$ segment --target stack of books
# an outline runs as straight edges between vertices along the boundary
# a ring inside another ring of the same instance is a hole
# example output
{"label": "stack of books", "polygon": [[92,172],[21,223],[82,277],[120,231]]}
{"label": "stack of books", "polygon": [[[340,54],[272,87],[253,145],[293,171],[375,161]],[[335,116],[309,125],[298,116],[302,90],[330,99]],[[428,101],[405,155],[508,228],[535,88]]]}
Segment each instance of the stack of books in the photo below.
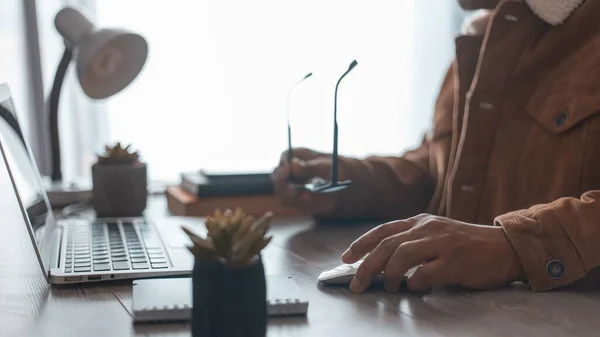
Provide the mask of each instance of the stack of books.
{"label": "stack of books", "polygon": [[270,173],[213,173],[199,171],[181,173],[181,181],[179,185],[169,186],[166,191],[168,208],[173,215],[184,216],[197,216],[202,217],[212,214],[215,209],[233,209],[240,207],[248,214],[259,216],[267,212],[272,212],[277,215],[294,215],[298,213],[295,209],[283,207],[278,197],[274,194],[273,185]]}

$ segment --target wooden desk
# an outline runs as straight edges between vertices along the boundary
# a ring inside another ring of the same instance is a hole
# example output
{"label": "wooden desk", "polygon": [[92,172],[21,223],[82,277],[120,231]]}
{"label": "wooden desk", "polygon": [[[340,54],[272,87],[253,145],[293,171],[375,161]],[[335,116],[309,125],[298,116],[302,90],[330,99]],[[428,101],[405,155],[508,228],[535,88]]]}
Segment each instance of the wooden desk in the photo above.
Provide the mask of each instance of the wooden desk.
{"label": "wooden desk", "polygon": [[[468,291],[452,288],[440,288],[424,296],[404,293],[390,294],[377,290],[359,295],[353,294],[345,288],[329,288],[318,286],[315,277],[320,271],[339,264],[339,256],[353,239],[367,230],[369,226],[314,226],[308,219],[288,219],[274,224],[275,241],[265,250],[266,273],[289,273],[295,275],[310,298],[308,318],[271,319],[268,336],[300,336],[304,337],[335,336],[462,336],[585,336],[600,335],[600,292],[595,291],[532,293],[521,286],[495,291]],[[26,229],[6,223],[3,218],[3,232],[0,238],[0,336],[108,336],[189,336],[189,324],[133,325],[131,318],[131,282],[53,287],[47,284],[38,265]],[[152,199],[149,211],[151,215],[164,215],[166,209],[163,198]],[[190,223],[200,224],[197,219],[181,219]]]}

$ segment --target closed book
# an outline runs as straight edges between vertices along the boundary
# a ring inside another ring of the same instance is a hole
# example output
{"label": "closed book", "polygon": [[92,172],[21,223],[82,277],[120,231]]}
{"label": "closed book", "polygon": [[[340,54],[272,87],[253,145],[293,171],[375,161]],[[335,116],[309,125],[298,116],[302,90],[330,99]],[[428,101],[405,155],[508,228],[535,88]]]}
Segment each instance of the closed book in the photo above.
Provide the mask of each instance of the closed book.
{"label": "closed book", "polygon": [[255,216],[260,216],[267,212],[272,212],[276,215],[283,215],[287,216],[294,215],[302,215],[294,208],[283,206],[278,196],[272,194],[260,195],[236,196],[199,197],[178,185],[168,186],[165,192],[167,201],[167,207],[172,215],[181,216],[193,216],[202,217],[212,215],[216,209],[222,210],[240,208],[247,214]]}
{"label": "closed book", "polygon": [[233,196],[273,194],[273,184],[270,173],[261,172],[253,173],[215,173],[203,171],[196,171],[194,172],[186,172],[181,174],[181,186],[190,192],[200,197]]}

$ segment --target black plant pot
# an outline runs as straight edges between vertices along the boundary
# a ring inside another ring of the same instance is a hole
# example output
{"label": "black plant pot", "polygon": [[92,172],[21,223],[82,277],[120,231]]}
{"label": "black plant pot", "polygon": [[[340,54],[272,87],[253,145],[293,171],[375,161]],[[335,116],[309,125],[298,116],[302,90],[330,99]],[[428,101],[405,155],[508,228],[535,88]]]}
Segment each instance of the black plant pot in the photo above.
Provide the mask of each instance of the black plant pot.
{"label": "black plant pot", "polygon": [[193,288],[192,337],[265,337],[267,325],[267,294],[265,273],[262,260],[259,256],[252,265],[245,267],[229,268],[215,262],[196,260],[192,276]]}

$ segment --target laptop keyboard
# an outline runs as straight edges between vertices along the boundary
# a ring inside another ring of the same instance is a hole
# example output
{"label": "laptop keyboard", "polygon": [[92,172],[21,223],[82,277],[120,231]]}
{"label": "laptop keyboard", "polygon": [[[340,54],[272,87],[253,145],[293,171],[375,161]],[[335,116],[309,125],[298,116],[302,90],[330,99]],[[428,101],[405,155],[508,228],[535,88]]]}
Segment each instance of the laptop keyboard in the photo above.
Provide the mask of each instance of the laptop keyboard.
{"label": "laptop keyboard", "polygon": [[69,225],[66,248],[65,273],[98,272],[130,270],[164,269],[168,268],[166,257],[157,234],[152,226],[144,220],[128,221],[97,221],[91,223],[79,222]]}

